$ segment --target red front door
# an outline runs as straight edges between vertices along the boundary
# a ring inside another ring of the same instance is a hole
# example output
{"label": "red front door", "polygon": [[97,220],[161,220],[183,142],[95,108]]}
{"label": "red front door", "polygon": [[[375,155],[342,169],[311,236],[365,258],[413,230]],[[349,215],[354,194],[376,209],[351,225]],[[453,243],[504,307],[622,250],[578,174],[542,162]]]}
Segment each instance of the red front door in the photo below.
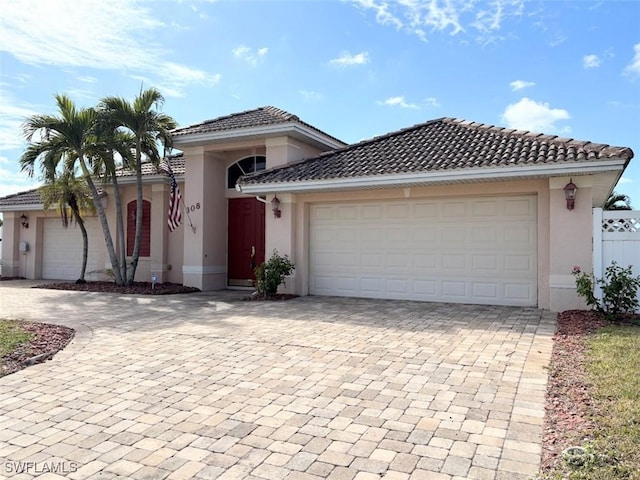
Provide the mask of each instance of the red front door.
{"label": "red front door", "polygon": [[236,199],[229,199],[228,224],[228,285],[252,286],[254,277],[253,269],[264,261],[265,257],[265,204],[253,198],[240,198]]}

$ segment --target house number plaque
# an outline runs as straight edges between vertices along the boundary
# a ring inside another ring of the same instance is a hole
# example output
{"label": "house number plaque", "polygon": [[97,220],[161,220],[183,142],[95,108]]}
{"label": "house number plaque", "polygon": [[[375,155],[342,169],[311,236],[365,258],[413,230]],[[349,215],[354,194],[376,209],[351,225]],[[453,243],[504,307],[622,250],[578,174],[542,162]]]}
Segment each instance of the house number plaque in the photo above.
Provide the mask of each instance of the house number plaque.
{"label": "house number plaque", "polygon": [[197,203],[187,206],[185,206],[186,211],[189,212],[193,212],[200,209],[201,207],[201,205],[198,201]]}

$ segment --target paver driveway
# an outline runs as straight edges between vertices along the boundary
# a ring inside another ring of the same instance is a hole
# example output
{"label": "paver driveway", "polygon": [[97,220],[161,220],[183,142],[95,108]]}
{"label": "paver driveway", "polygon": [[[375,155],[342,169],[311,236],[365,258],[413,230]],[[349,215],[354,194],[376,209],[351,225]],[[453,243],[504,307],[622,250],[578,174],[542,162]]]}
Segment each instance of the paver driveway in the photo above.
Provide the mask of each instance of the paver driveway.
{"label": "paver driveway", "polygon": [[536,474],[540,460],[544,396],[555,320],[551,313],[530,309],[311,297],[284,302],[244,302],[231,293],[152,297],[66,292],[25,288],[18,282],[0,283],[0,316],[61,323],[77,328],[76,340],[52,360],[0,379],[0,476],[31,478],[51,469],[40,478],[208,479],[215,478],[310,479],[314,478],[347,479],[519,479]]}

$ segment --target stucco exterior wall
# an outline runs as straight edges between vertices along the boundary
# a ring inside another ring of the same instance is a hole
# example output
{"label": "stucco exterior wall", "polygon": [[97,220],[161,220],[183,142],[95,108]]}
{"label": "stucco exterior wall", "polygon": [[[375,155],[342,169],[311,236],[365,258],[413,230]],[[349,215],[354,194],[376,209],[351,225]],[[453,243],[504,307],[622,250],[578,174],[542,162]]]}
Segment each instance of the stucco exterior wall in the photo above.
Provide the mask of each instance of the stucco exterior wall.
{"label": "stucco exterior wall", "polygon": [[575,210],[567,210],[562,188],[570,179],[559,177],[551,182],[547,179],[460,184],[424,187],[398,188],[336,192],[278,195],[281,202],[282,217],[277,219],[268,214],[266,232],[267,257],[275,247],[281,253],[287,253],[296,265],[295,275],[287,286],[287,290],[303,295],[308,294],[309,260],[309,206],[314,203],[377,200],[389,200],[414,198],[533,194],[537,195],[537,251],[538,307],[555,311],[576,308],[579,304],[570,270],[574,264],[590,265],[591,251],[591,196],[588,177],[573,180],[580,188]]}

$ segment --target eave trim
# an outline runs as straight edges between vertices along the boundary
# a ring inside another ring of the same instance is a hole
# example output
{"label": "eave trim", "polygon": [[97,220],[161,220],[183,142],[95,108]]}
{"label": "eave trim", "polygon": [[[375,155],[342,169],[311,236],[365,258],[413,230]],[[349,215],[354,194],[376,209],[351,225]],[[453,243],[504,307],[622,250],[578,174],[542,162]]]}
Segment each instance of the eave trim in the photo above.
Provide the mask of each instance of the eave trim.
{"label": "eave trim", "polygon": [[310,191],[379,188],[464,182],[475,182],[505,179],[514,179],[526,177],[539,177],[562,176],[595,173],[607,171],[622,171],[626,163],[625,159],[617,159],[604,161],[585,163],[520,167],[505,167],[448,171],[427,172],[393,175],[342,178],[323,180],[302,181],[239,185],[239,189],[244,193],[251,194],[278,192],[303,192]]}

